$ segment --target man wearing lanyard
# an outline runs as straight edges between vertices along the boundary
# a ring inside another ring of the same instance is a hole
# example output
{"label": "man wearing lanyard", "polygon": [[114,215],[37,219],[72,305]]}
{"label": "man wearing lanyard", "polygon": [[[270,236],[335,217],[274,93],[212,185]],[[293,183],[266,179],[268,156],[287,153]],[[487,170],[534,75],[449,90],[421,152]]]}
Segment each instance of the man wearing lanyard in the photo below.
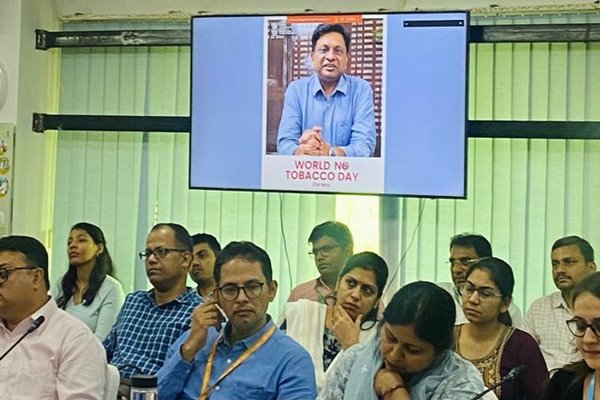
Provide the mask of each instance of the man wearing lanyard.
{"label": "man wearing lanyard", "polygon": [[[316,398],[316,388],[313,364],[309,355],[301,346],[276,328],[267,312],[268,303],[274,300],[278,285],[272,278],[271,262],[267,253],[251,242],[231,242],[218,254],[215,264],[214,274],[217,287],[214,297],[196,308],[192,317],[191,329],[182,335],[169,350],[166,362],[159,372],[159,396],[160,400],[225,399],[263,399],[300,400]],[[222,330],[221,308],[229,320]]]}

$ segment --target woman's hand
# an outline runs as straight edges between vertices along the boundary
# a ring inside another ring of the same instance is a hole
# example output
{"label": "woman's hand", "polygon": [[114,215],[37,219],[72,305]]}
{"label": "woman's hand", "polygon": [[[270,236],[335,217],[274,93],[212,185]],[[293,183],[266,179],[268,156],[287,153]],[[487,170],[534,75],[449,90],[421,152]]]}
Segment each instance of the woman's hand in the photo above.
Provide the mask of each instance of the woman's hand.
{"label": "woman's hand", "polygon": [[340,304],[333,306],[332,315],[332,321],[331,328],[335,336],[340,343],[343,349],[346,349],[359,342],[360,326],[362,322],[362,316],[360,313],[354,322],[344,308]]}
{"label": "woman's hand", "polygon": [[401,388],[399,387],[404,387],[404,381],[401,375],[394,371],[390,369],[384,367],[378,371],[375,377],[374,384],[374,389],[377,395],[381,396],[386,393],[391,394],[390,389],[394,387]]}

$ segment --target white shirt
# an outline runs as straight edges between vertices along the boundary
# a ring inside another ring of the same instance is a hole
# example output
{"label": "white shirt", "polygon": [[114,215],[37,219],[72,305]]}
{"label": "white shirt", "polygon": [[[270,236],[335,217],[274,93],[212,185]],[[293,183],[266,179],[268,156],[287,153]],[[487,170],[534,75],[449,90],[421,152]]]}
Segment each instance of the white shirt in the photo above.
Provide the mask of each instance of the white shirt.
{"label": "white shirt", "polygon": [[524,320],[524,329],[532,335],[539,345],[547,365],[549,371],[553,369],[559,368],[569,363],[580,360],[581,356],[577,351],[575,338],[568,329],[566,321],[574,317],[563,298],[561,292],[556,292],[540,298],[534,301],[525,315]]}
{"label": "white shirt", "polygon": [[106,363],[106,356],[101,344],[87,326],[77,318],[58,308],[54,300],[50,299],[45,305],[20,323],[11,332],[0,319],[0,354],[2,354],[19,339],[39,316],[44,316],[45,320],[37,329],[24,338],[0,363],[0,399],[21,400],[101,400],[104,394]]}
{"label": "white shirt", "polygon": [[[279,325],[285,320],[286,322],[286,333],[305,348],[311,356],[315,369],[315,374],[317,386],[317,390],[321,390],[328,375],[324,372],[323,357],[324,350],[323,345],[323,339],[327,309],[326,305],[305,299],[301,299],[297,301],[286,303],[284,307]],[[378,326],[375,322],[369,329],[360,331],[359,338],[359,343],[365,343],[377,334]],[[337,355],[330,365],[327,371],[333,370],[343,351],[342,349]]]}

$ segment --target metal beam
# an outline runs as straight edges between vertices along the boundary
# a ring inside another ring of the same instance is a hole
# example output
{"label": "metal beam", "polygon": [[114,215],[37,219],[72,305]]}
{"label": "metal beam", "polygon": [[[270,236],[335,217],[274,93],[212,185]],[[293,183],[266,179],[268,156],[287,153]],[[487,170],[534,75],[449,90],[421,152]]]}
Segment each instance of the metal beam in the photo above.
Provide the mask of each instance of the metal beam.
{"label": "metal beam", "polygon": [[470,120],[467,124],[467,133],[468,137],[477,138],[509,138],[514,139],[518,138],[535,139],[600,139],[600,121],[512,121]]}
{"label": "metal beam", "polygon": [[[96,115],[74,115],[33,113],[33,131],[41,133],[47,130],[78,131],[116,131],[149,132],[189,132],[191,127],[191,121],[189,117],[158,116],[118,116]],[[483,121],[467,121],[467,136],[474,138],[514,138],[541,139],[600,139],[600,122],[590,121],[573,122],[567,121]]]}
{"label": "metal beam", "polygon": [[[129,46],[189,46],[191,42],[191,34],[189,29],[180,29],[176,30],[135,30],[113,31],[56,31],[36,30],[36,49],[45,50],[52,48],[86,47]],[[487,25],[469,26],[470,42],[475,43],[518,42],[596,42],[600,41],[600,24],[593,24],[557,24],[523,25]]]}
{"label": "metal beam", "polygon": [[53,32],[36,29],[36,49],[45,50],[52,48],[85,47],[103,47],[126,46],[189,46],[191,42],[189,30],[138,30],[113,31],[63,31]]}
{"label": "metal beam", "polygon": [[99,115],[76,115],[33,113],[32,131],[41,133],[47,130],[82,131],[129,131],[133,132],[137,131],[142,132],[190,132],[190,117],[162,116],[121,116]]}
{"label": "metal beam", "polygon": [[469,30],[471,43],[517,42],[596,42],[600,41],[600,24],[593,24],[556,24],[522,25],[506,25],[470,26]]}

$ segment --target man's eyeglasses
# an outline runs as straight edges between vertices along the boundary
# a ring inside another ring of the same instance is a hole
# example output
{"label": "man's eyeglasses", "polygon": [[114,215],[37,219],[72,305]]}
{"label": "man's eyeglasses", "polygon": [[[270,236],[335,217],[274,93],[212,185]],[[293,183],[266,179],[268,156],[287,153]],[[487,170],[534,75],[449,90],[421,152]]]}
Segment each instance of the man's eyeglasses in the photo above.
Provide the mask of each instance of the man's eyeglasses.
{"label": "man's eyeglasses", "polygon": [[223,286],[218,288],[222,298],[227,301],[231,301],[236,299],[239,295],[240,290],[243,290],[245,294],[248,299],[253,299],[258,298],[261,294],[263,290],[264,282],[249,282],[242,286],[238,286],[233,284],[227,284]]}
{"label": "man's eyeglasses", "polygon": [[320,55],[326,55],[333,51],[334,55],[340,57],[340,56],[344,56],[346,54],[346,50],[340,47],[331,48],[331,49],[327,47],[321,47],[315,50]]}
{"label": "man's eyeglasses", "polygon": [[502,294],[498,293],[492,288],[488,287],[484,287],[478,288],[471,284],[467,282],[460,288],[460,292],[463,297],[469,298],[475,293],[477,292],[480,301],[489,301],[496,297],[502,297]]}
{"label": "man's eyeglasses", "polygon": [[324,256],[326,256],[330,255],[334,248],[342,247],[338,245],[327,245],[319,248],[314,248],[307,254],[312,257],[316,257],[320,254]]}
{"label": "man's eyeglasses", "polygon": [[170,252],[187,252],[187,250],[176,248],[169,248],[160,247],[153,249],[146,249],[138,253],[141,260],[147,260],[150,256],[155,255],[157,259],[162,259],[166,257]]}
{"label": "man's eyeglasses", "polygon": [[583,319],[578,318],[574,318],[566,321],[568,327],[570,332],[575,336],[580,338],[584,336],[588,328],[591,328],[593,333],[600,338],[600,319],[594,319],[591,324],[587,324]]}
{"label": "man's eyeglasses", "polygon": [[457,263],[463,266],[464,267],[469,267],[469,266],[477,261],[477,259],[470,258],[466,257],[463,257],[459,258],[449,258],[447,262],[448,263],[449,263],[451,267],[455,264]]}
{"label": "man's eyeglasses", "polygon": [[0,284],[1,284],[7,281],[10,275],[13,271],[20,270],[33,270],[38,268],[40,267],[27,266],[25,267],[5,268],[0,268]]}

